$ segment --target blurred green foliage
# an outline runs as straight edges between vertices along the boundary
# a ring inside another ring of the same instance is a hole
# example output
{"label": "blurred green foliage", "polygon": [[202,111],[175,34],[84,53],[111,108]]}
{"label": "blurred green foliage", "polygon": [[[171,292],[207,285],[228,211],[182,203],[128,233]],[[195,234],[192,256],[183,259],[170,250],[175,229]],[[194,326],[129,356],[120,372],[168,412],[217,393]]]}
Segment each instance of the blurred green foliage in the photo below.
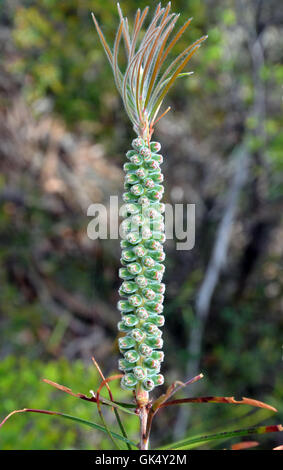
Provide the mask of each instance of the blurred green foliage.
{"label": "blurred green foliage", "polygon": [[[79,4],[76,0],[64,2],[59,2],[46,0],[41,2],[29,2],[28,9],[24,6],[16,10],[15,25],[15,42],[26,54],[14,64],[14,70],[26,72],[33,80],[27,87],[28,96],[32,101],[45,96],[50,96],[54,99],[55,109],[70,124],[77,124],[83,121],[96,122],[99,115],[102,119],[101,127],[95,130],[101,130],[105,116],[111,105],[107,99],[109,95],[109,74],[103,63],[104,59],[99,48],[93,47],[94,39],[94,33],[90,13],[93,7],[93,2],[89,0]],[[111,1],[107,1],[97,5],[99,15],[102,21],[108,23],[114,12],[115,4]]]}
{"label": "blurred green foliage", "polygon": [[[43,377],[71,388],[75,392],[79,392],[89,395],[89,390],[96,390],[100,383],[93,363],[86,367],[79,360],[71,363],[64,359],[45,363],[37,360],[31,361],[25,358],[19,358],[11,356],[0,362],[0,421],[13,409],[31,408],[58,411],[92,421],[100,424],[100,419],[96,409],[96,405],[70,396],[42,382]],[[0,450],[31,449],[35,450],[42,449],[48,450],[81,449],[109,449],[109,439],[103,434],[52,416],[26,413],[13,416],[0,431]],[[120,417],[127,420],[127,429],[130,436],[136,437],[138,418],[127,414]],[[125,399],[125,394],[121,391],[119,386],[113,382],[111,388],[115,398],[119,400]],[[112,430],[117,431],[113,413],[105,412]]]}

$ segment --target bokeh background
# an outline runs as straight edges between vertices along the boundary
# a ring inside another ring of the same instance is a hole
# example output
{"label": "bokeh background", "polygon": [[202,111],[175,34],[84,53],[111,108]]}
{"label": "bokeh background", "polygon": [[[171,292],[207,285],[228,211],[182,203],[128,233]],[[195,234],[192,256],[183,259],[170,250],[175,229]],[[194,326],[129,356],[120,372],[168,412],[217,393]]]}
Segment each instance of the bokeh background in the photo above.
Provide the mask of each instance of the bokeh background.
{"label": "bokeh background", "polygon": [[[85,393],[98,386],[99,380],[90,359],[93,354],[107,375],[116,371],[118,354],[116,324],[120,316],[116,310],[120,249],[118,240],[91,240],[87,236],[87,208],[93,202],[108,204],[110,195],[121,195],[123,188],[122,162],[134,135],[123,110],[113,82],[112,74],[91,21],[90,12],[94,11],[109,41],[113,41],[118,20],[115,1],[109,0],[0,0],[0,383],[0,418],[16,408],[29,407],[59,410],[99,422],[93,405],[65,395],[40,382],[43,376]],[[167,443],[173,438],[265,423],[279,423],[283,418],[282,338],[283,278],[282,266],[283,250],[283,178],[282,89],[283,11],[278,0],[173,0],[173,10],[181,12],[180,24],[193,15],[194,19],[175,52],[206,33],[210,37],[188,65],[195,75],[178,80],[166,103],[174,109],[158,125],[155,139],[162,142],[166,188],[164,202],[196,203],[196,247],[190,251],[177,251],[174,240],[167,243],[165,353],[164,371],[167,384],[203,371],[205,379],[191,387],[187,394],[248,396],[266,401],[280,410],[277,416],[268,411],[225,405],[199,404],[162,411],[154,426],[153,444]],[[13,417],[0,432],[0,449],[73,449],[110,448],[111,444],[100,434],[48,416],[20,415]],[[157,2],[120,0],[124,13],[132,18],[137,7],[156,6]],[[268,435],[258,439],[263,449],[283,443],[281,435]],[[136,437],[137,418],[126,419],[131,436]],[[116,399],[130,399],[114,384]]]}

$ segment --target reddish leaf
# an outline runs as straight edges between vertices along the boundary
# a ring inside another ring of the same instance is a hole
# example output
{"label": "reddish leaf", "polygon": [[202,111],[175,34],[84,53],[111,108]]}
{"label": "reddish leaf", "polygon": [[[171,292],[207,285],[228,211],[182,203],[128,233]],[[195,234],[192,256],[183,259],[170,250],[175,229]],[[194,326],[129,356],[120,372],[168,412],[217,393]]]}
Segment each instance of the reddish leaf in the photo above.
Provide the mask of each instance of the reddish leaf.
{"label": "reddish leaf", "polygon": [[157,399],[153,402],[152,407],[152,412],[156,412],[162,404],[163,404],[180,389],[192,384],[199,380],[203,378],[203,374],[199,374],[185,382],[177,381],[173,382],[168,388],[165,394],[163,394]]}
{"label": "reddish leaf", "polygon": [[247,449],[258,446],[260,444],[256,441],[244,441],[246,442],[242,442],[234,444],[231,446],[231,450],[242,450]]}
{"label": "reddish leaf", "polygon": [[182,404],[189,403],[215,403],[236,404],[242,404],[268,409],[277,413],[277,409],[269,405],[264,403],[257,400],[252,399],[243,397],[242,400],[237,400],[233,397],[223,397],[209,396],[207,397],[200,397],[186,398],[177,400],[173,400],[169,402],[163,403],[160,406],[160,408],[167,406]]}
{"label": "reddish leaf", "polygon": [[86,395],[79,393],[75,393],[69,388],[60,384],[58,384],[48,379],[42,379],[42,381],[70,395],[74,397],[80,398],[84,400],[94,402],[95,402],[96,404],[97,400],[94,396],[91,397],[87,397]]}
{"label": "reddish leaf", "polygon": [[18,413],[29,412],[39,413],[53,415],[60,415],[60,413],[58,412],[54,412],[46,410],[23,408],[25,409],[16,410],[8,414],[3,420],[0,424],[0,428],[2,427],[11,416]]}
{"label": "reddish leaf", "polygon": [[[98,372],[102,379],[103,380],[105,380],[105,377],[99,365],[93,355],[92,360]],[[111,390],[108,384],[109,383],[106,383],[106,387],[108,391],[110,400],[113,401],[114,401]]]}
{"label": "reddish leaf", "polygon": [[[56,383],[47,379],[42,379],[43,381],[44,382],[70,395],[84,400],[92,402],[97,403],[97,398],[94,394],[90,397],[80,393],[75,393],[69,388],[62,385]],[[100,403],[107,406],[112,406],[112,407],[120,409],[126,412],[132,414],[136,414],[130,410],[132,409],[130,408],[135,408],[135,405],[127,404],[129,403],[116,402],[109,400],[108,400],[104,397],[100,397],[99,399],[99,403]]]}
{"label": "reddish leaf", "polygon": [[192,384],[199,380],[203,378],[203,374],[202,373],[185,382],[185,383],[180,381],[176,381],[167,389],[166,393],[161,395],[159,398],[154,401],[150,409],[149,410],[147,424],[146,432],[146,436],[148,437],[150,433],[153,420],[154,417],[158,411],[162,406],[165,406],[165,402],[172,396],[180,389]]}

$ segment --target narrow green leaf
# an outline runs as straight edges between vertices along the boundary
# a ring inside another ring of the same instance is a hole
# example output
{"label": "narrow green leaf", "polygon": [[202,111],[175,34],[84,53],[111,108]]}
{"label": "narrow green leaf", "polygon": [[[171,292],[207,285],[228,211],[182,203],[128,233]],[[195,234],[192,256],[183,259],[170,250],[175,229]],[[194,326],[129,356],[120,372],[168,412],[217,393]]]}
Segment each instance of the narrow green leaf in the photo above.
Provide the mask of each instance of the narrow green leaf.
{"label": "narrow green leaf", "polygon": [[122,450],[121,449],[115,439],[106,422],[103,415],[101,408],[97,402],[97,407],[100,418],[101,418],[102,424],[110,440],[113,444],[118,450]]}
{"label": "narrow green leaf", "polygon": [[[107,433],[105,427],[96,423],[92,422],[70,415],[59,412],[46,410],[25,408],[20,410],[16,410],[11,413],[0,423],[0,427],[5,424],[6,421],[13,415],[17,413],[21,413],[28,412],[58,416],[87,426],[100,431]],[[115,438],[127,443],[135,447],[138,447],[135,443],[116,433],[110,430],[111,435]]]}
{"label": "narrow green leaf", "polygon": [[[116,401],[112,402],[115,403],[117,405],[118,405],[124,409],[124,408],[129,409],[134,409],[138,406],[135,404],[131,403],[127,403]],[[135,414],[133,411],[132,414]]]}
{"label": "narrow green leaf", "polygon": [[[118,410],[115,408],[114,407],[114,411],[116,419],[123,436],[128,440],[128,436],[122,421],[119,414]],[[132,448],[129,442],[126,443],[128,450],[132,450]]]}
{"label": "narrow green leaf", "polygon": [[[66,419],[72,420],[85,425],[106,433],[107,433],[106,429],[102,426],[96,423],[95,423],[79,418],[66,414],[60,413],[56,413],[56,415],[60,416]],[[116,433],[112,431],[110,431],[113,437],[129,444],[135,447],[138,447],[135,443],[121,435]]]}
{"label": "narrow green leaf", "polygon": [[106,404],[113,407],[125,412],[129,414],[136,415],[136,414],[133,410],[133,408],[136,408],[136,405],[127,404],[116,402],[111,402],[113,401],[106,399],[104,396],[102,399],[101,405]]}
{"label": "narrow green leaf", "polygon": [[[193,74],[193,72],[183,72],[185,73],[181,73],[175,78],[181,78],[185,76],[189,76]],[[164,80],[160,85],[160,87],[162,87],[167,83],[169,82],[172,76],[172,74],[169,78],[168,76],[168,79]]]}
{"label": "narrow green leaf", "polygon": [[168,450],[191,449],[197,447],[206,443],[213,440],[226,440],[230,438],[235,437],[244,436],[252,434],[263,434],[273,432],[282,432],[283,430],[282,425],[272,425],[270,426],[261,426],[231,431],[221,432],[220,433],[203,436],[197,436],[188,438],[181,441],[170,444],[160,448],[162,450]]}

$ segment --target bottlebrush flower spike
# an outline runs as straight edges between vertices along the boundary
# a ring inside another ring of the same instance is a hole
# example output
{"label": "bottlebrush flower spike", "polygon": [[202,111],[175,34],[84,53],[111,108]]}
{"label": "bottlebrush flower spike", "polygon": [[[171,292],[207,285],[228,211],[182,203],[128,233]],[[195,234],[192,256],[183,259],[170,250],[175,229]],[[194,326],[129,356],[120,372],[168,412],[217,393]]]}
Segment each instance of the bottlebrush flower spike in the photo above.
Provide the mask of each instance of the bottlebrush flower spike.
{"label": "bottlebrush flower spike", "polygon": [[[160,154],[161,145],[157,142],[151,142],[155,124],[170,108],[158,118],[159,111],[164,98],[177,78],[186,74],[181,73],[192,56],[206,38],[205,36],[196,41],[175,58],[169,66],[163,67],[172,49],[190,24],[190,18],[171,39],[171,35],[179,16],[170,12],[172,4],[168,3],[167,7],[163,8],[158,3],[154,16],[141,38],[141,33],[149,8],[145,8],[142,12],[138,8],[132,33],[118,3],[120,20],[113,51],[109,47],[94,15],[93,19],[103,47],[113,70],[116,85],[137,136],[132,143],[132,149],[125,154],[129,162],[124,164],[125,178],[125,186],[122,229],[123,233],[120,277],[123,281],[119,291],[122,298],[117,304],[122,316],[117,328],[125,335],[119,339],[119,348],[124,357],[119,362],[119,369],[125,372],[120,384],[124,389],[134,390],[138,405],[142,407],[148,402],[148,392],[164,382],[164,378],[160,373],[160,366],[164,356],[162,350],[163,344],[161,328],[164,324],[163,305],[165,286],[161,281],[165,270],[163,263],[165,256],[162,245],[165,241],[163,212],[165,208],[161,201],[164,190],[162,185],[163,177],[160,167],[164,159]],[[118,65],[119,50],[122,39],[125,46],[127,64],[123,72]]]}
{"label": "bottlebrush flower spike", "polygon": [[125,192],[123,198],[125,202],[122,211],[124,218],[122,225],[124,238],[121,242],[122,252],[121,262],[123,266],[120,270],[119,275],[123,281],[118,293],[125,299],[119,301],[118,306],[123,319],[118,323],[118,330],[126,334],[119,341],[119,349],[125,357],[119,361],[119,367],[125,374],[121,382],[123,388],[129,390],[136,390],[136,396],[139,403],[147,398],[148,392],[152,390],[155,386],[163,384],[164,379],[160,372],[160,364],[165,356],[160,350],[163,344],[160,327],[164,325],[164,318],[161,314],[163,310],[163,295],[165,291],[165,285],[161,282],[165,267],[161,264],[165,257],[162,245],[165,241],[163,215],[165,207],[160,201],[163,193],[161,167],[162,157],[159,153],[161,146],[156,142],[149,143],[138,136],[132,143],[132,150],[128,151],[126,155],[129,162],[124,165],[125,175]]}

